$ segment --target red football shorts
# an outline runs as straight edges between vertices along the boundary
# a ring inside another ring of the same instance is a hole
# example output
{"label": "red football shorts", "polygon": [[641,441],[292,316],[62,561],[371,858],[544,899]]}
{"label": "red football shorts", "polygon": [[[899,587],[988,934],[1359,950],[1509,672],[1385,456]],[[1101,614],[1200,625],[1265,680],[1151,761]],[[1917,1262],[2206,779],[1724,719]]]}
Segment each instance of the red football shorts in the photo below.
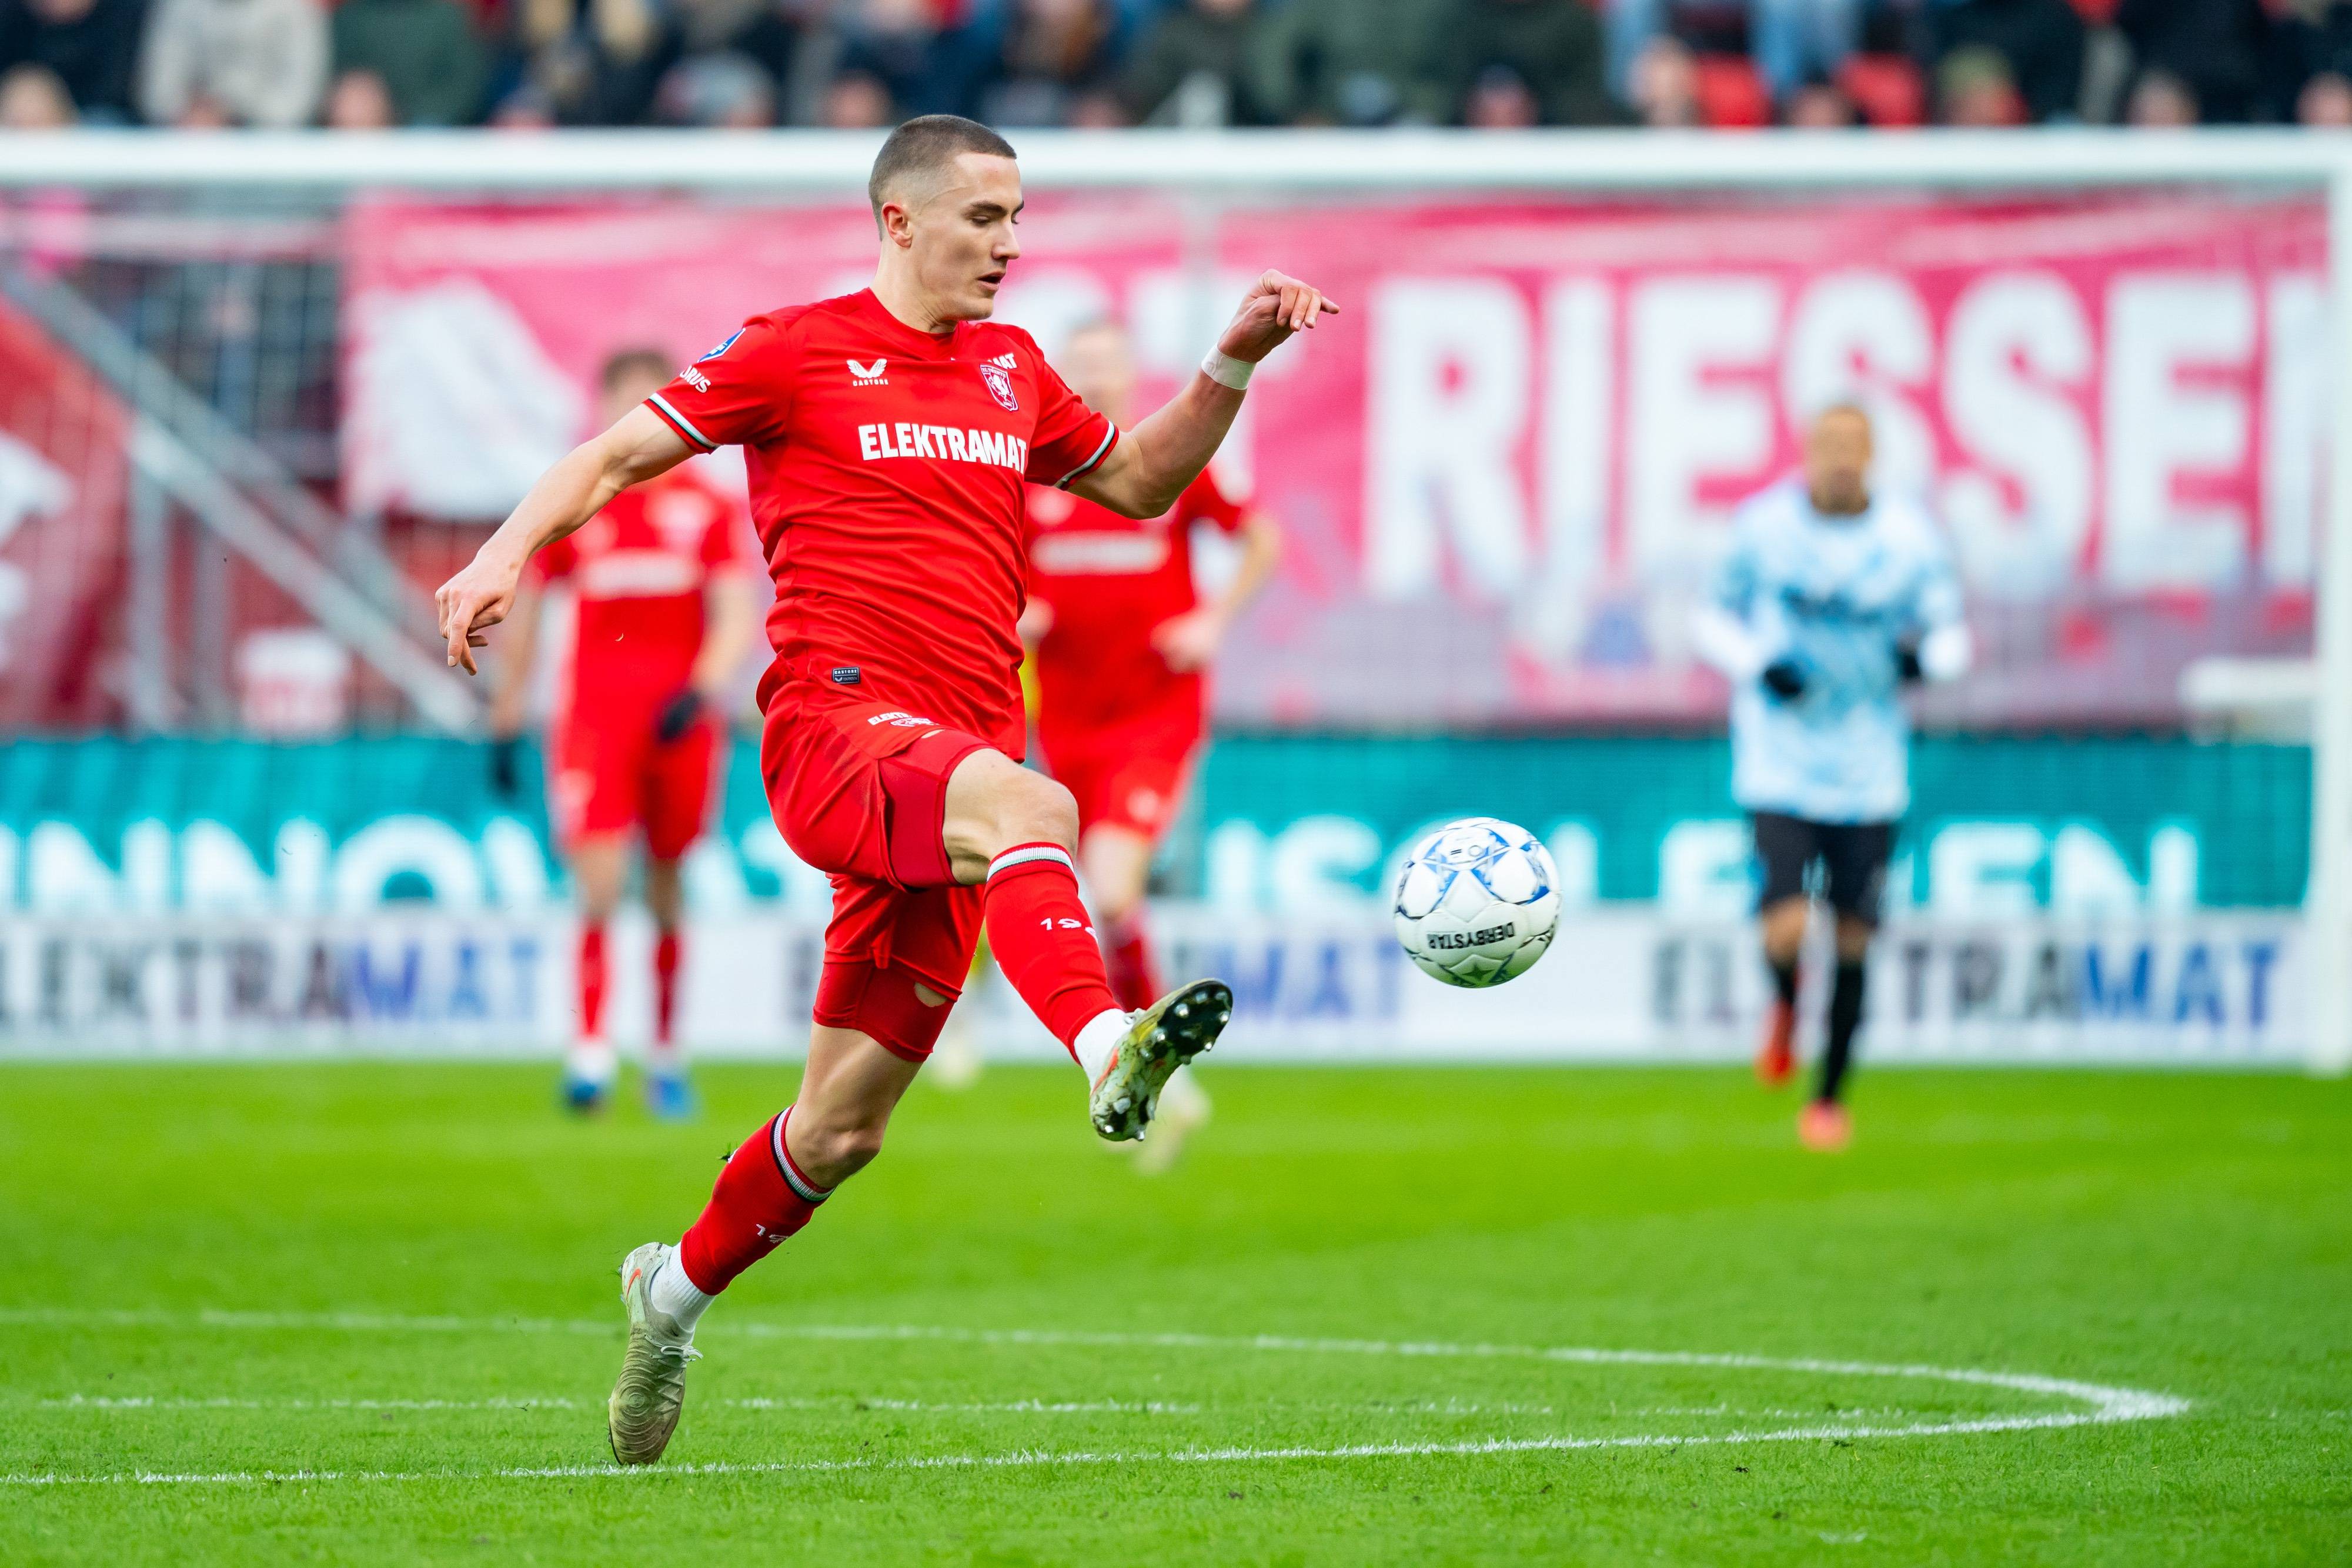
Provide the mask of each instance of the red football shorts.
{"label": "red football shorts", "polygon": [[589,712],[576,710],[559,724],[555,738],[556,771],[550,789],[558,840],[570,849],[587,839],[643,829],[647,854],[658,860],[680,858],[705,830],[712,803],[714,777],[724,751],[719,725],[700,720],[675,742],[662,744],[655,734],[656,714],[632,706]]}
{"label": "red football shorts", "polygon": [[782,837],[802,861],[830,874],[835,897],[814,1019],[822,1025],[862,1030],[903,1057],[926,1057],[949,1009],[943,1006],[912,1012],[907,998],[915,980],[949,999],[961,995],[983,923],[982,888],[955,884],[942,834],[948,780],[962,759],[991,743],[886,704],[813,706],[787,687],[771,703],[763,729],[761,763],[772,813]]}
{"label": "red football shorts", "polygon": [[1181,722],[1122,725],[1114,729],[1072,734],[1046,727],[1040,737],[1050,771],[1075,796],[1082,833],[1100,825],[1123,828],[1156,841],[1167,831],[1182,801],[1201,738],[1200,725],[1187,716]]}

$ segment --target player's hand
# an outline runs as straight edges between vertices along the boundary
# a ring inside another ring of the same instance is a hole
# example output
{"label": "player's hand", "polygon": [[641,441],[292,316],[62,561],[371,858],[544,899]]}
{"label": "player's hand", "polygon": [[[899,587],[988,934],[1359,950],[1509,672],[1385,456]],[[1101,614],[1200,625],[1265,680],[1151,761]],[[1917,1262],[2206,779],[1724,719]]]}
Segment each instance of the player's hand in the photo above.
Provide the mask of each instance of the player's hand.
{"label": "player's hand", "polygon": [[700,717],[705,706],[705,699],[698,689],[690,685],[675,694],[665,703],[656,718],[655,728],[656,739],[664,745],[672,744],[683,737]]}
{"label": "player's hand", "polygon": [[498,737],[491,742],[488,753],[488,770],[492,791],[500,799],[509,800],[519,798],[520,791],[520,740],[511,735]]}
{"label": "player's hand", "polygon": [[1916,637],[1906,636],[1897,641],[1895,649],[1895,665],[1898,685],[1911,685],[1922,683],[1926,677],[1921,657],[1920,641]]}
{"label": "player's hand", "polygon": [[446,642],[447,664],[471,674],[479,674],[471,649],[487,646],[486,629],[504,620],[512,609],[522,570],[520,564],[496,558],[486,549],[436,591],[440,633]]}
{"label": "player's hand", "polygon": [[1795,660],[1784,657],[1769,664],[1760,674],[1760,681],[1769,694],[1781,701],[1794,701],[1804,694],[1807,683],[1803,669]]}
{"label": "player's hand", "polygon": [[1273,269],[1264,273],[1244,298],[1219,340],[1218,350],[1232,359],[1255,363],[1298,331],[1313,329],[1322,315],[1338,313],[1340,307],[1324,298],[1319,290]]}
{"label": "player's hand", "polygon": [[1033,650],[1039,646],[1051,631],[1055,618],[1051,604],[1045,601],[1032,599],[1024,607],[1016,623],[1016,632],[1024,647]]}
{"label": "player's hand", "polygon": [[1150,642],[1171,671],[1181,674],[1202,670],[1213,661],[1223,636],[1224,623],[1212,610],[1197,609],[1162,622],[1152,630]]}

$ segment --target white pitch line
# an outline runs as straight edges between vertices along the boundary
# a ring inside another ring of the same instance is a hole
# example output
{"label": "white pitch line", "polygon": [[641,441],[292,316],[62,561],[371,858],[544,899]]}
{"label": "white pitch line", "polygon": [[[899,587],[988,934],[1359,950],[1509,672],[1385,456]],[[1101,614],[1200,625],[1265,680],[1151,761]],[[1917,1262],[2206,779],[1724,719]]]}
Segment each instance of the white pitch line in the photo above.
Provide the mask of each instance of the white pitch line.
{"label": "white pitch line", "polygon": [[[241,1409],[287,1411],[409,1411],[570,1409],[601,1407],[603,1401],[558,1396],[465,1400],[417,1398],[339,1399],[75,1395],[35,1400],[35,1407],[48,1410],[167,1410]],[[1053,1401],[1033,1398],[994,1402],[933,1402],[877,1396],[844,1396],[833,1397],[737,1396],[701,1402],[739,1409],[855,1412],[866,1410],[922,1413],[1142,1414],[1200,1413],[1202,1405],[1150,1401]]]}
{"label": "white pitch line", "polygon": [[[2169,1417],[2187,1412],[2190,1402],[2175,1396],[2038,1375],[1936,1366],[1729,1354],[1320,1338],[877,1325],[797,1325],[746,1322],[728,1328],[751,1337],[929,1342],[1022,1346],[1075,1345],[1546,1361],[1576,1364],[1672,1366],[1932,1381],[1991,1387],[2076,1401],[2083,1410],[1886,1426],[1843,1423],[1725,1434],[1506,1438],[1316,1447],[1193,1448],[1160,1452],[1019,1452],[900,1458],[709,1463],[643,1469],[602,1466],[522,1467],[473,1471],[430,1472],[331,1470],[0,1475],[5,1486],[252,1484],[265,1482],[394,1481],[806,1473],[849,1471],[1450,1456],[1958,1435],[2060,1428]],[[611,1334],[613,1324],[589,1320],[415,1318],[389,1314],[124,1312],[73,1312],[59,1309],[0,1309],[0,1322],[88,1325],[93,1322],[281,1331],[302,1328],[365,1332],[526,1332]]]}
{"label": "white pitch line", "polygon": [[547,1408],[569,1410],[592,1407],[592,1404],[562,1396],[462,1400],[418,1398],[344,1398],[341,1399],[100,1396],[75,1395],[36,1401],[36,1407],[46,1410],[97,1410],[112,1411],[229,1409],[288,1411],[509,1411]]}
{"label": "white pitch line", "polygon": [[[34,1400],[34,1407],[45,1410],[173,1411],[228,1409],[314,1412],[395,1412],[565,1410],[601,1407],[602,1401],[552,1396],[469,1400],[421,1398],[339,1398],[131,1396],[75,1395]],[[746,1396],[704,1402],[737,1409],[848,1413],[876,1411],[936,1414],[1194,1414],[1204,1409],[1201,1405],[1150,1401],[1054,1401],[1034,1398],[992,1402],[933,1402],[877,1396],[846,1396],[829,1398]]]}
{"label": "white pitch line", "polygon": [[0,1325],[120,1328],[130,1327],[266,1331],[335,1330],[347,1332],[581,1333],[611,1336],[620,1325],[611,1321],[535,1317],[469,1318],[448,1315],[412,1315],[352,1312],[295,1312],[205,1309],[193,1312],[150,1309],[73,1309],[44,1308],[0,1308]]}
{"label": "white pitch line", "polygon": [[[998,1399],[994,1401],[937,1401],[933,1399],[892,1399],[885,1394],[843,1394],[835,1399],[768,1399],[764,1396],[702,1401],[728,1410],[832,1410],[839,1416],[856,1416],[863,1410],[888,1410],[918,1416],[1199,1416],[1206,1406],[1156,1399]],[[591,1410],[603,1407],[601,1399],[570,1399],[557,1393],[528,1399],[237,1399],[234,1396],[176,1396],[173,1394],[68,1394],[60,1398],[30,1401],[36,1410]],[[1475,1406],[1457,1413],[1475,1413]]]}
{"label": "white pitch line", "polygon": [[[1549,1405],[1424,1400],[1306,1401],[1257,1400],[1215,1406],[1194,1402],[1097,1400],[1068,1401],[1032,1397],[993,1402],[927,1401],[880,1396],[741,1396],[698,1401],[701,1406],[746,1410],[827,1413],[1185,1415],[1347,1412],[1397,1416],[1560,1415],[1560,1407]],[[464,1399],[110,1396],[79,1394],[17,1401],[0,1396],[0,1409],[16,1404],[47,1412],[109,1412],[238,1410],[285,1412],[399,1412],[572,1410],[598,1407],[600,1401],[556,1396]],[[1654,1406],[1609,1410],[1612,1417],[1696,1416],[1803,1420],[1822,1416],[1822,1409],[1780,1406],[1735,1406],[1721,1403],[1706,1406]],[[1852,1418],[1896,1418],[1924,1414],[1905,1406],[1843,1406],[1833,1412]]]}
{"label": "white pitch line", "polygon": [[1715,1435],[1643,1435],[1476,1439],[1454,1442],[1391,1443],[1318,1447],[1196,1448],[1170,1451],[1023,1451],[989,1455],[950,1455],[902,1458],[709,1463],[625,1469],[612,1465],[518,1467],[467,1471],[316,1470],[0,1475],[0,1486],[45,1487],[91,1485],[227,1485],[365,1481],[396,1482],[563,1479],[618,1479],[1149,1464],[1471,1456],[1622,1448],[1651,1448],[1955,1435],[2055,1428],[2145,1419],[2142,1416],[2075,1412],[1892,1427],[1826,1426]]}
{"label": "white pitch line", "polygon": [[[928,1401],[880,1396],[740,1396],[699,1401],[704,1406],[743,1410],[829,1413],[1180,1415],[1350,1412],[1396,1416],[1558,1415],[1564,1412],[1551,1405],[1448,1401],[1253,1401],[1215,1407],[1194,1402],[1097,1400],[1070,1401],[1030,1397],[1002,1401]],[[597,1407],[599,1401],[556,1396],[475,1399],[110,1396],[79,1394],[22,1401],[35,1410],[66,1412],[116,1412],[231,1410],[285,1412],[401,1412],[574,1410]],[[1821,1409],[1717,1406],[1656,1406],[1610,1411],[1612,1416],[1677,1416],[1808,1419],[1823,1415]],[[1902,1406],[1850,1406],[1837,1412],[1849,1417],[1895,1418],[1921,1414]],[[0,1408],[16,1402],[0,1399]]]}
{"label": "white pitch line", "polygon": [[719,1403],[738,1409],[849,1412],[865,1411],[957,1414],[992,1413],[1066,1414],[1199,1414],[1206,1408],[1199,1404],[1154,1401],[1051,1401],[1031,1398],[1000,1402],[931,1402],[877,1396],[845,1396],[833,1399],[804,1397],[795,1398],[753,1396],[727,1399]]}
{"label": "white pitch line", "polygon": [[[727,1323],[720,1322],[723,1335],[810,1340],[954,1343],[1021,1347],[1087,1346],[1381,1355],[1417,1358],[1519,1359],[1599,1365],[1654,1365],[1935,1381],[1992,1387],[2084,1402],[2105,1413],[2138,1419],[2179,1415],[2189,1403],[2174,1396],[2036,1375],[1929,1365],[1710,1353],[1286,1336],[1061,1330],[993,1330],[933,1325],[795,1324],[750,1321]],[[0,1323],[210,1328],[221,1330],[468,1333],[560,1333],[614,1336],[621,1324],[606,1320],[466,1318],[353,1312],[291,1313],[208,1310],[189,1313],[150,1311],[0,1308]]]}

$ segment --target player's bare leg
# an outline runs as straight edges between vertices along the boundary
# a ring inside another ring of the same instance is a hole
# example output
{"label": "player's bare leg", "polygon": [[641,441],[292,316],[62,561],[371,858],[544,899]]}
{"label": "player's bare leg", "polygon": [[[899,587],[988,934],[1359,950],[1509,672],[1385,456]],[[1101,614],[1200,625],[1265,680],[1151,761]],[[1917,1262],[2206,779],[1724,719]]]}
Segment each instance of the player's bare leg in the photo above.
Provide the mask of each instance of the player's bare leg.
{"label": "player's bare leg", "polygon": [[872,1161],[881,1149],[891,1115],[919,1065],[889,1051],[868,1034],[817,1025],[812,1034],[808,1063],[793,1104],[767,1124],[729,1159],[705,1210],[677,1247],[652,1241],[631,1251],[621,1270],[629,1334],[622,1371],[608,1405],[608,1437],[614,1458],[624,1464],[649,1464],[660,1458],[682,1411],[686,1366],[698,1356],[691,1341],[703,1312],[740,1272],[803,1227],[833,1190]]}
{"label": "player's bare leg", "polygon": [[618,834],[600,834],[580,840],[572,848],[571,864],[580,907],[580,928],[577,964],[578,1018],[575,1037],[566,1054],[562,1094],[567,1106],[582,1113],[600,1110],[609,1102],[617,1071],[617,1057],[604,1032],[604,1011],[607,985],[607,926],[619,904],[625,879],[627,858],[626,841]]}
{"label": "player's bare leg", "polygon": [[1763,911],[1761,919],[1763,953],[1776,989],[1768,1011],[1765,1031],[1754,1062],[1757,1077],[1767,1088],[1779,1088],[1789,1081],[1794,1071],[1794,1040],[1800,966],[1811,901],[1801,896],[1777,901]]}
{"label": "player's bare leg", "polygon": [[1100,941],[1114,996],[1121,1007],[1132,1009],[1148,1005],[1159,994],[1156,969],[1143,920],[1143,904],[1155,846],[1150,837],[1128,826],[1103,821],[1087,829],[1080,844],[1080,864],[1084,883],[1100,926]]}
{"label": "player's bare leg", "polygon": [[[1145,925],[1145,899],[1155,847],[1150,836],[1122,824],[1103,821],[1086,831],[1079,848],[1082,868],[1100,928],[1101,944],[1114,996],[1122,1008],[1138,1010],[1150,1006],[1159,994],[1156,968]],[[1208,1122],[1213,1106],[1192,1068],[1180,1066],[1167,1078],[1151,1121],[1151,1135],[1139,1151],[1138,1168],[1156,1174],[1174,1166],[1192,1134]]]}
{"label": "player's bare leg", "polygon": [[1135,1014],[1118,1009],[1108,983],[1094,927],[1079,897],[1075,861],[1077,827],[1076,804],[1065,788],[992,750],[980,750],[958,764],[947,788],[942,837],[958,882],[985,888],[987,933],[1000,967],[1037,1016],[1072,1052],[1090,1085],[1090,1119],[1100,1135],[1117,1142],[1141,1136],[1171,1073],[1213,1044],[1231,1015],[1231,991],[1215,980],[1187,986]]}
{"label": "player's bare leg", "polygon": [[682,964],[683,890],[681,860],[649,857],[646,864],[645,899],[655,924],[653,1033],[646,1062],[646,1074],[645,1091],[648,1108],[658,1119],[683,1120],[694,1114],[695,1103],[682,1047],[676,1037],[677,986]]}

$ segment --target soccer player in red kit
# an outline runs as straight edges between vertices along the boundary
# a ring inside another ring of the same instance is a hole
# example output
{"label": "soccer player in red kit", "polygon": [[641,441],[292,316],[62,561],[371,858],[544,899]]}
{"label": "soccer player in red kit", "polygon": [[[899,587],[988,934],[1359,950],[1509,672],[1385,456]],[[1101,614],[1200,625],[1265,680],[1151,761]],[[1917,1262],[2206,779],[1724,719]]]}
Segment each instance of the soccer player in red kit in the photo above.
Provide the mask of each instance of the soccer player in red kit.
{"label": "soccer player in red kit", "polygon": [[1160,516],[1205,466],[1233,422],[1254,363],[1332,308],[1313,287],[1269,271],[1254,285],[1201,369],[1166,406],[1125,433],[1073,395],[1024,332],[987,320],[1019,245],[1020,177],[1010,144],[975,121],[934,115],[905,123],[884,142],[868,183],[881,251],[870,289],[756,317],[643,404],[557,464],[437,597],[450,661],[470,671],[535,550],[577,528],[620,490],[724,443],[745,447],[755,518],[778,594],[767,623],[775,658],[761,684],[763,772],[778,827],[796,854],[833,876],[835,897],[805,1071],[795,1102],[755,1132],[726,1163],[708,1205],[677,1247],[648,1242],[622,1263],[629,1341],[607,1416],[611,1446],[623,1463],[652,1463],[675,1430],[698,1318],[736,1276],[803,1226],[839,1183],[868,1163],[961,986],[982,923],[1006,977],[1085,1071],[1095,1130],[1111,1140],[1140,1135],[1170,1072],[1212,1043],[1231,1015],[1231,991],[1218,981],[1194,982],[1133,1015],[1116,1007],[1075,874],[1076,810],[1067,789],[1017,762],[1026,738],[1018,681],[1024,486],[1028,478],[1066,486],[1129,517]]}
{"label": "soccer player in red kit", "polygon": [[[1168,514],[1132,519],[1066,491],[1033,484],[1028,494],[1029,603],[1020,624],[1035,654],[1038,737],[1051,774],[1072,791],[1078,811],[1080,867],[1099,930],[1113,995],[1122,1008],[1145,1007],[1160,991],[1142,901],[1159,844],[1180,806],[1205,731],[1205,674],[1229,626],[1268,579],[1280,559],[1280,530],[1270,515],[1247,506],[1237,485],[1213,465],[1186,487]],[[1119,423],[1128,420],[1136,378],[1131,345],[1119,325],[1101,319],[1073,331],[1059,356],[1070,384],[1088,405]],[[1167,1084],[1143,1157],[1157,1168],[1173,1163],[1186,1134],[1207,1119],[1210,1103],[1188,1070],[1179,1070]],[[1239,538],[1240,557],[1222,591],[1202,601],[1194,587],[1192,545],[1196,528]]]}
{"label": "soccer player in red kit", "polygon": [[[583,527],[539,552],[508,616],[510,655],[502,663],[491,706],[494,770],[502,792],[515,789],[513,742],[522,727],[545,585],[561,584],[573,591],[576,621],[551,727],[551,809],[556,841],[571,866],[582,910],[576,968],[578,1032],[565,1060],[564,1101],[576,1111],[600,1109],[610,1096],[618,1061],[604,1032],[607,925],[624,894],[632,838],[643,834],[646,900],[656,924],[654,1032],[646,1081],[648,1106],[660,1117],[687,1116],[693,1102],[674,1034],[677,983],[681,966],[682,858],[705,829],[723,758],[728,690],[757,630],[756,605],[741,509],[690,463],[616,496]],[[671,361],[653,350],[629,350],[608,359],[600,379],[603,423],[609,426],[671,379]]]}

